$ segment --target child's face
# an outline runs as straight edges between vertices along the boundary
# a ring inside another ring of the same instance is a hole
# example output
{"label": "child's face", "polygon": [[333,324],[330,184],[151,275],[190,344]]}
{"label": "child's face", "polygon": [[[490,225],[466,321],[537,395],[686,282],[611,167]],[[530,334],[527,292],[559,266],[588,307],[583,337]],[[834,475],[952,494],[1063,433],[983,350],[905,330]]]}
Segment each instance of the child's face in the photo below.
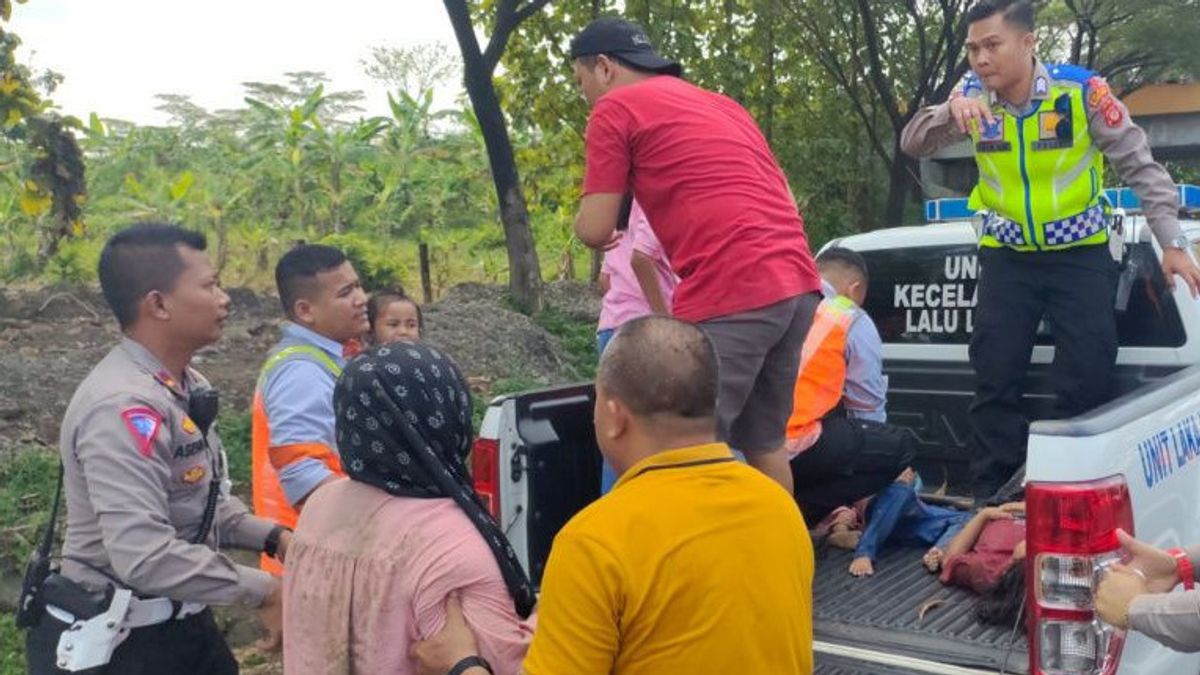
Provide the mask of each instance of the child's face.
{"label": "child's face", "polygon": [[377,318],[373,336],[376,344],[384,344],[396,342],[413,342],[420,339],[420,325],[417,307],[412,302],[405,300],[397,300],[388,304]]}

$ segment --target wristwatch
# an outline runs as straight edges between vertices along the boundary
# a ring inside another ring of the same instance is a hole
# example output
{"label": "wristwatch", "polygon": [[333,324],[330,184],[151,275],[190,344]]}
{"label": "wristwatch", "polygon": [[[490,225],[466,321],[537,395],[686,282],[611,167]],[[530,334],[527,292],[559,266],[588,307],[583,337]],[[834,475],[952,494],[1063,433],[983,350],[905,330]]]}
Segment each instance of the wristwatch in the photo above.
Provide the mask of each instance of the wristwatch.
{"label": "wristwatch", "polygon": [[1183,584],[1184,588],[1189,591],[1194,589],[1195,585],[1195,572],[1194,567],[1186,551],[1179,548],[1173,548],[1166,551],[1176,559],[1177,571],[1179,582]]}
{"label": "wristwatch", "polygon": [[284,531],[291,531],[282,525],[277,525],[268,533],[262,549],[262,552],[271,557],[276,557],[281,537]]}
{"label": "wristwatch", "polygon": [[1168,248],[1180,250],[1188,250],[1190,243],[1186,235],[1180,234],[1171,240],[1168,245]]}

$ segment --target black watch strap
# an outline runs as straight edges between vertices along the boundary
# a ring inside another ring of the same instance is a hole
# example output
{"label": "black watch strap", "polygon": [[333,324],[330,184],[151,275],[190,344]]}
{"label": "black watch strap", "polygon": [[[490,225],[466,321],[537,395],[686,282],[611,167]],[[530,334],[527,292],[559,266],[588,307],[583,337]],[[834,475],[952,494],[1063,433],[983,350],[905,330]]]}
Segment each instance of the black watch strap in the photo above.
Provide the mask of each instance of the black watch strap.
{"label": "black watch strap", "polygon": [[271,557],[276,557],[282,533],[288,529],[281,525],[276,525],[268,534],[264,543],[262,552]]}
{"label": "black watch strap", "polygon": [[460,675],[468,669],[472,667],[482,667],[490,673],[494,672],[488,662],[480,656],[474,655],[463,658],[449,670],[447,675]]}

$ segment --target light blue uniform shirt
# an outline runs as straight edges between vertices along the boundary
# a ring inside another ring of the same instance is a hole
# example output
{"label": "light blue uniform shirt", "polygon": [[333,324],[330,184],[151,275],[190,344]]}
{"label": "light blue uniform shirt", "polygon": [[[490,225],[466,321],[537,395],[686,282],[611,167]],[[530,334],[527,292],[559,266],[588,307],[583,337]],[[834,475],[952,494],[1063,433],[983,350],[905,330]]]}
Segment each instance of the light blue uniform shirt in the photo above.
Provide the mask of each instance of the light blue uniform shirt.
{"label": "light blue uniform shirt", "polygon": [[[845,353],[847,364],[843,398],[843,404],[849,417],[868,420],[882,423],[886,421],[886,398],[888,382],[882,370],[882,341],[875,324],[867,314],[859,308],[856,312],[847,334]],[[836,290],[822,279],[822,293],[828,298],[836,297]]]}
{"label": "light blue uniform shirt", "polygon": [[[327,368],[310,357],[297,355],[287,359],[271,371],[262,385],[263,401],[269,423],[271,447],[306,443],[319,443],[336,452],[335,420],[333,397],[336,379]],[[278,474],[285,497],[292,506],[308,495],[324,480],[333,474],[323,462],[313,458],[303,458],[283,467]],[[287,347],[298,345],[314,346],[325,352],[340,366],[344,366],[343,345],[295,323],[287,322],[282,327],[282,339],[271,352],[273,354]]]}

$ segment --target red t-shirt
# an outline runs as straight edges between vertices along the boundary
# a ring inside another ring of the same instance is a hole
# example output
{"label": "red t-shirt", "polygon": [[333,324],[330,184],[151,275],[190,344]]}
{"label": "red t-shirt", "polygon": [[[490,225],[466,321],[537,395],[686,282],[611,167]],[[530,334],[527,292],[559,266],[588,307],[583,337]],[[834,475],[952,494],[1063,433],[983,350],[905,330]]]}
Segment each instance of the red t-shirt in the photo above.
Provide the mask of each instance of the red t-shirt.
{"label": "red t-shirt", "polygon": [[657,76],[607,92],[593,107],[586,133],[587,162],[583,193],[623,193],[632,188],[680,281],[674,298],[673,315],[686,320],[699,321],[760,308],[819,288],[820,282],[803,227],[783,173],[753,119],[738,103],[727,97],[704,90],[673,76]]}

